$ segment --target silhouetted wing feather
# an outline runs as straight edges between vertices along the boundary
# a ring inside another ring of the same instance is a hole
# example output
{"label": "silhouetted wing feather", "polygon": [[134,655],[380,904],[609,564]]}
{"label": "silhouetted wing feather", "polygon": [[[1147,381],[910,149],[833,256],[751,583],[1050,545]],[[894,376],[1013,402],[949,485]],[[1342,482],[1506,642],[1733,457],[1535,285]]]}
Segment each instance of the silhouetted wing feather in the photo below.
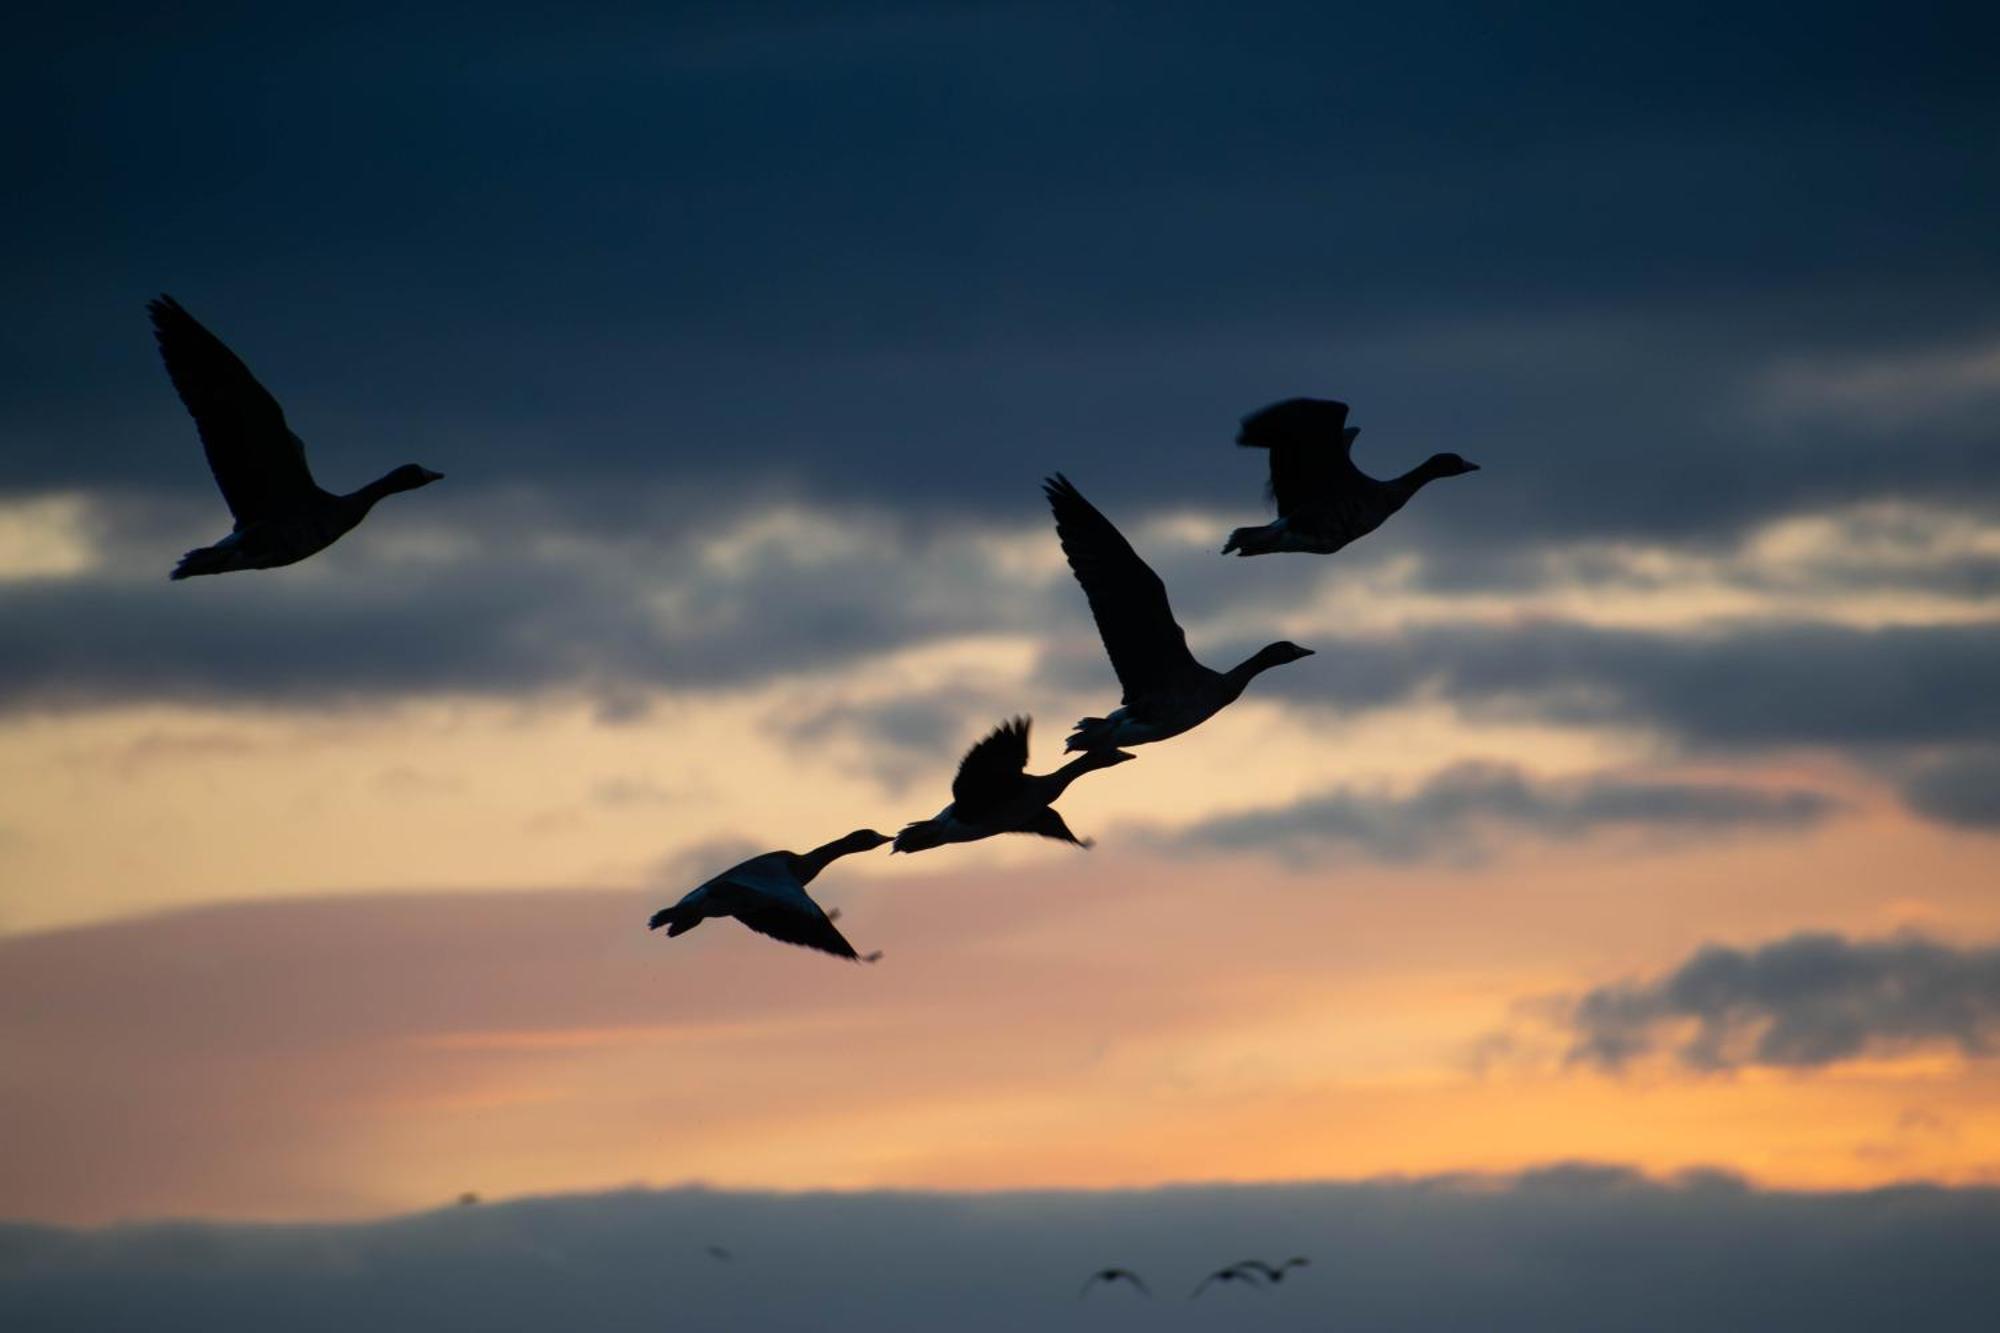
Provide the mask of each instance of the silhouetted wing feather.
{"label": "silhouetted wing feather", "polygon": [[802,906],[761,902],[740,907],[735,914],[738,920],[754,931],[788,943],[818,950],[844,958],[858,958],[857,952],[819,907],[808,899]]}
{"label": "silhouetted wing feather", "polygon": [[1322,504],[1364,478],[1351,460],[1351,446],[1358,432],[1345,427],[1348,405],[1334,400],[1295,398],[1276,403],[1242,419],[1237,445],[1270,450],[1269,495],[1284,518],[1304,508]]}
{"label": "silhouetted wing feather", "polygon": [[1058,473],[1044,483],[1064,553],[1084,591],[1127,703],[1173,684],[1198,667],[1187,647],[1184,630],[1175,621],[1164,584],[1116,529],[1065,477]]}
{"label": "silhouetted wing feather", "polygon": [[977,823],[985,813],[1009,800],[1019,792],[1029,755],[1030,718],[1018,717],[1003,724],[971,747],[962,760],[952,785],[954,814],[960,821]]}
{"label": "silhouetted wing feather", "polygon": [[239,525],[294,508],[319,492],[308,469],[302,442],[288,429],[281,407],[237,356],[171,298],[163,295],[148,305],[161,355],[178,395],[196,423],[213,476]]}

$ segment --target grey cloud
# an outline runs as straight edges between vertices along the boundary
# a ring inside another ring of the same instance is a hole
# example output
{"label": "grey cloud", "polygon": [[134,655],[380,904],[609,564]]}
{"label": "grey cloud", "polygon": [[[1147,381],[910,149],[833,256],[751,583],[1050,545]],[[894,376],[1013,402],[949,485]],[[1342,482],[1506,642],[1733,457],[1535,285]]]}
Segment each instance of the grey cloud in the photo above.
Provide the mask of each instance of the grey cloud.
{"label": "grey cloud", "polygon": [[1736,748],[1794,744],[1856,746],[1950,743],[2000,736],[2000,694],[1986,684],[2000,675],[2000,624],[1902,626],[1870,630],[1815,623],[1736,625],[1689,633],[1600,628],[1566,621],[1533,621],[1501,626],[1447,626],[1370,639],[1315,640],[1322,671],[1274,673],[1268,688],[1294,700],[1351,709],[1377,708],[1424,696],[1448,699],[1468,709],[1507,712],[1581,724],[1617,723],[1659,727],[1694,744]]}
{"label": "grey cloud", "polygon": [[1215,817],[1165,837],[1169,846],[1256,852],[1304,865],[1344,852],[1379,860],[1474,859],[1486,853],[1495,833],[1513,831],[1565,841],[1619,828],[1661,834],[1749,829],[1799,829],[1817,824],[1836,810],[1837,802],[1822,793],[1800,789],[1773,791],[1731,783],[1639,779],[1602,774],[1567,780],[1538,780],[1508,764],[1475,761],[1456,765],[1435,774],[1406,796],[1352,786],[1305,798],[1289,806]]}
{"label": "grey cloud", "polygon": [[[17,1226],[0,1229],[0,1309],[15,1326],[87,1330],[135,1327],[220,1333],[277,1326],[301,1330],[601,1327],[788,1330],[1085,1329],[1363,1327],[1412,1333],[1476,1327],[1502,1333],[1668,1329],[1867,1331],[1920,1324],[1939,1333],[1985,1329],[2000,1289],[1990,1256],[2000,1244],[2000,1192],[1922,1187],[1806,1194],[1761,1191],[1714,1171],[1660,1183],[1613,1166],[1570,1165],[1506,1177],[1051,1194],[746,1194],[690,1188],[494,1202],[352,1225],[135,1224],[84,1232]],[[1208,1268],[1249,1253],[1312,1257],[1282,1288],[1182,1296]],[[1081,1277],[1107,1262],[1131,1265],[1154,1283],[1155,1300],[1112,1289],[1077,1299]],[[737,1260],[720,1266],[703,1250],[724,1243]]]}
{"label": "grey cloud", "polygon": [[1910,808],[1934,820],[1959,827],[1989,831],[2000,830],[2000,747],[1983,747],[1948,754],[1921,762],[1902,784],[1902,796]]}
{"label": "grey cloud", "polygon": [[1007,716],[1028,711],[1021,699],[1001,700],[990,690],[968,686],[905,692],[886,698],[807,702],[782,712],[771,721],[772,729],[795,747],[819,750],[834,742],[848,750],[858,768],[891,787],[901,789],[922,778],[933,779],[941,793],[966,745]]}
{"label": "grey cloud", "polygon": [[[771,523],[760,535],[713,523],[643,541],[616,541],[541,514],[548,527],[522,534],[486,514],[463,526],[408,529],[468,545],[448,559],[403,558],[391,516],[384,515],[379,544],[326,556],[326,569],[242,575],[179,586],[132,580],[128,571],[76,579],[0,584],[0,608],[18,648],[0,659],[0,708],[58,708],[132,697],[238,703],[359,700],[407,693],[578,690],[598,696],[608,723],[642,712],[647,687],[736,688],[788,675],[809,675],[925,640],[1029,624],[1045,590],[1005,578],[964,541],[964,531],[938,532],[881,515],[734,508],[736,521]],[[729,532],[726,556],[707,543]]]}
{"label": "grey cloud", "polygon": [[1957,947],[1913,937],[1855,941],[1836,934],[1803,932],[1750,950],[1709,944],[1663,977],[1598,987],[1576,998],[1568,1012],[1572,1061],[1616,1070],[1634,1059],[1667,1047],[1689,1066],[1713,1070],[1758,1066],[1814,1069],[1876,1051],[1894,1052],[1931,1044],[1951,1046],[1968,1057],[1985,1057],[2000,1022],[2000,947]]}

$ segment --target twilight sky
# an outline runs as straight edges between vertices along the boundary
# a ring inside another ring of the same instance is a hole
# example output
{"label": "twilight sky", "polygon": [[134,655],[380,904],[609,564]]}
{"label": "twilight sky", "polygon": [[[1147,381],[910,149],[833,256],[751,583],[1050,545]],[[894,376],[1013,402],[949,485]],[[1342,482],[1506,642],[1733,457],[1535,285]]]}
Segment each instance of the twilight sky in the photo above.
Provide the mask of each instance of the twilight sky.
{"label": "twilight sky", "polygon": [[[1534,1171],[1566,1160],[1729,1172],[1757,1208],[1914,1179],[1987,1220],[2000,1170],[2000,231],[1999,22],[1972,6],[1646,6],[1529,18],[1502,6],[919,4],[539,7],[45,6],[0,52],[0,115],[30,132],[6,149],[0,483],[0,1215],[69,1226],[132,1218],[364,1219],[449,1200],[701,1181],[732,1189],[1072,1190]],[[1316,648],[1218,719],[1064,798],[1092,853],[1026,840],[843,861],[814,887],[878,967],[849,968],[718,923],[670,945],[642,929],[649,911],[743,854],[933,814],[963,745],[1015,711],[1036,715],[1035,768],[1117,691],[1036,489],[1062,468],[1165,577],[1198,656],[1223,663],[1279,636]],[[142,314],[163,290],[220,333],[283,401],[324,485],[344,490],[412,459],[448,474],[301,567],[168,585],[173,560],[228,526]],[[1336,558],[1220,559],[1229,528],[1263,521],[1261,459],[1229,444],[1240,415],[1292,393],[1351,401],[1363,468],[1393,474],[1444,448],[1481,462]],[[1592,1205],[1673,1208],[1679,1186],[1632,1186]]]}

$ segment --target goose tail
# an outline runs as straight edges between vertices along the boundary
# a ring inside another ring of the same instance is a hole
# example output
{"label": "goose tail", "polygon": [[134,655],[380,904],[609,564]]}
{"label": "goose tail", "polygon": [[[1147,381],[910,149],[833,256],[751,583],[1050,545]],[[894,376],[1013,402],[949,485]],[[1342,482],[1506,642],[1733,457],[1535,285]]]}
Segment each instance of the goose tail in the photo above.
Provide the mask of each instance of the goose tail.
{"label": "goose tail", "polygon": [[1084,717],[1077,722],[1065,745],[1066,751],[1094,751],[1114,748],[1114,726],[1108,719],[1100,717]]}
{"label": "goose tail", "polygon": [[677,904],[654,913],[648,924],[649,930],[655,930],[665,925],[669,938],[678,936],[695,928],[703,918],[696,910],[684,904]]}
{"label": "goose tail", "polygon": [[925,820],[909,823],[895,836],[891,852],[908,853],[931,849],[942,845],[944,840],[935,820]]}
{"label": "goose tail", "polygon": [[228,553],[217,547],[204,547],[191,550],[184,554],[169,575],[170,580],[176,581],[196,576],[219,574],[231,568],[228,558]]}

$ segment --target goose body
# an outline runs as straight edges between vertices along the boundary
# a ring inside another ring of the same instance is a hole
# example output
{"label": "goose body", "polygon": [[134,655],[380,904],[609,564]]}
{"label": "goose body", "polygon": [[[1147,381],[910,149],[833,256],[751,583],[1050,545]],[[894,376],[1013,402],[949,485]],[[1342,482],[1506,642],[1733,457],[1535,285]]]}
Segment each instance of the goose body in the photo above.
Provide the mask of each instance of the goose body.
{"label": "goose body", "polygon": [[1106,716],[1080,719],[1065,748],[1087,752],[1152,743],[1185,733],[1236,700],[1256,674],[1313,653],[1286,640],[1269,644],[1230,670],[1218,672],[1194,660],[1174,615],[1163,583],[1117,530],[1065,477],[1058,473],[1044,482],[1062,548],[1085,595],[1123,692],[1122,706]]}
{"label": "goose body", "polygon": [[916,852],[948,844],[976,841],[1003,833],[1032,833],[1088,848],[1090,843],[1075,836],[1052,805],[1073,781],[1085,773],[1127,761],[1135,756],[1108,748],[1080,756],[1054,772],[1041,775],[1027,774],[1030,720],[1020,716],[1002,725],[968,750],[953,781],[953,801],[931,819],[910,823],[894,838],[894,852]]}
{"label": "goose body", "polygon": [[784,850],[769,852],[741,862],[690,891],[672,906],[659,911],[649,920],[649,930],[666,926],[669,938],[686,933],[710,918],[733,917],[754,931],[779,940],[850,959],[873,962],[880,954],[860,955],[835,926],[831,917],[807,894],[806,888],[830,862],[849,854],[874,849],[890,841],[888,835],[862,828],[804,854]]}
{"label": "goose body", "polygon": [[1238,1283],[1252,1287],[1259,1286],[1259,1279],[1255,1273],[1243,1265],[1231,1265],[1214,1271],[1203,1278],[1190,1294],[1190,1299],[1197,1297],[1209,1286],[1216,1283]]}
{"label": "goose body", "polygon": [[1234,1269],[1257,1273],[1270,1282],[1275,1284],[1283,1282],[1287,1272],[1293,1268],[1309,1266],[1311,1261],[1303,1256],[1293,1256],[1275,1266],[1267,1262],[1255,1259],[1240,1261],[1230,1266]]}
{"label": "goose body", "polygon": [[1360,431],[1345,424],[1349,406],[1334,400],[1295,398],[1274,404],[1242,419],[1237,445],[1270,451],[1270,493],[1280,517],[1268,525],[1234,529],[1222,551],[1247,556],[1283,552],[1332,553],[1377,529],[1429,481],[1479,470],[1455,453],[1437,453],[1401,476],[1385,480],[1366,476],[1351,461],[1351,448]]}
{"label": "goose body", "polygon": [[1122,1281],[1127,1283],[1141,1294],[1150,1297],[1151,1293],[1144,1281],[1134,1271],[1121,1267],[1109,1267],[1098,1270],[1089,1276],[1079,1290],[1079,1299],[1088,1294],[1093,1287],[1099,1284],[1111,1284]]}
{"label": "goose body", "polygon": [[164,295],[147,305],[159,350],[178,395],[198,427],[210,469],[236,522],[231,533],[216,544],[187,552],[169,576],[174,579],[290,565],[321,551],[359,524],[381,498],[439,481],[443,474],[409,463],[348,494],[333,494],[319,487],[310,473],[302,441],[289,430],[281,406],[228,347],[170,297]]}

